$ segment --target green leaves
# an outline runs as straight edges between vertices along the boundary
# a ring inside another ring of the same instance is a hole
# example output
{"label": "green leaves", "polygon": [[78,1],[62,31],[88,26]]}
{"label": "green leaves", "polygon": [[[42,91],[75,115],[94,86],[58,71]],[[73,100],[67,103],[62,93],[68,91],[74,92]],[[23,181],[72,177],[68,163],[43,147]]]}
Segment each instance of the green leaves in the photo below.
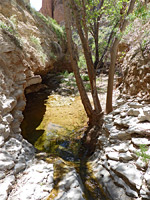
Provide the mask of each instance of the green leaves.
{"label": "green leaves", "polygon": [[142,158],[143,161],[147,163],[150,159],[150,155],[145,153],[146,152],[148,151],[148,147],[144,144],[141,144],[140,147],[140,152],[137,152],[137,155]]}

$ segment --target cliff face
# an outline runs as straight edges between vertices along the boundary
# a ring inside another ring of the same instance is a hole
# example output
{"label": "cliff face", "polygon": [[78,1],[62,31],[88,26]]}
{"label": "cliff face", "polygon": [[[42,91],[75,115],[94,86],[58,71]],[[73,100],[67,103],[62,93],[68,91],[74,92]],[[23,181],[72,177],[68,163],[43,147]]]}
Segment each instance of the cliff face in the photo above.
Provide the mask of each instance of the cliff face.
{"label": "cliff face", "polygon": [[[15,175],[25,168],[27,163],[34,155],[34,148],[26,141],[22,138],[21,133],[20,125],[23,119],[22,111],[24,110],[26,103],[25,94],[24,96],[25,89],[32,85],[41,83],[42,79],[42,75],[52,69],[60,63],[63,65],[63,61],[66,61],[64,52],[66,52],[65,44],[62,45],[62,41],[53,30],[52,25],[47,25],[46,20],[42,16],[37,13],[33,13],[32,9],[23,1],[17,0],[1,0],[0,3],[0,72],[0,169],[1,173],[0,178],[0,199],[7,199],[7,196],[13,185],[15,180]],[[12,175],[12,182],[6,183],[5,179],[9,178],[10,170]]]}
{"label": "cliff face", "polygon": [[43,0],[42,3],[42,7],[40,11],[40,12],[46,16],[49,16],[56,20],[59,24],[63,24],[64,22],[64,13],[63,4],[62,0]]}
{"label": "cliff face", "polygon": [[[120,90],[123,95],[123,96],[127,96],[129,98],[137,98],[137,96],[139,100],[145,100],[150,101],[150,67],[150,37],[149,32],[150,26],[150,22],[143,24],[138,20],[136,20],[133,25],[132,30],[133,28],[132,32],[129,32],[124,38],[124,42],[123,40],[119,47],[123,47],[125,48],[121,51],[126,54],[125,55],[122,62],[121,68],[123,75],[122,82],[120,86]],[[143,30],[142,32],[141,28],[142,26]],[[121,54],[120,50],[119,54]]]}
{"label": "cliff face", "polygon": [[[22,1],[18,1],[6,0],[2,0],[0,3],[0,68],[0,120],[1,120],[0,124],[5,127],[6,123],[3,121],[3,117],[9,114],[10,118],[3,134],[4,139],[8,138],[10,133],[20,133],[20,124],[23,118],[22,113],[26,103],[25,104],[24,90],[30,86],[36,84],[41,83],[42,79],[41,76],[46,73],[52,69],[57,68],[61,68],[62,65],[70,66],[68,62],[64,53],[66,49],[65,45],[62,43],[61,38],[58,38],[56,34],[53,30],[51,26],[49,26],[43,21],[42,16],[37,13],[32,13],[29,7]],[[58,65],[61,63],[61,66]],[[58,44],[61,43],[62,45]],[[1,128],[0,131],[1,134]]]}
{"label": "cliff face", "polygon": [[40,11],[40,12],[46,16],[49,16],[53,18],[53,0],[42,0],[42,7]]}

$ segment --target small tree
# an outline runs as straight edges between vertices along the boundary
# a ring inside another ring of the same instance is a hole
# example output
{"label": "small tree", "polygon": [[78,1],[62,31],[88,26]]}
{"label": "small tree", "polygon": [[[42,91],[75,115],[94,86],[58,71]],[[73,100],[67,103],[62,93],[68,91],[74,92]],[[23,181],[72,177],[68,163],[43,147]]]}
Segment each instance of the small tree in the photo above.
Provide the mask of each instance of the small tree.
{"label": "small tree", "polygon": [[[78,88],[80,93],[81,99],[88,117],[89,117],[89,124],[92,125],[96,124],[97,125],[99,124],[99,120],[101,120],[102,113],[102,109],[99,100],[97,92],[96,83],[96,77],[94,69],[94,65],[92,59],[91,53],[89,50],[88,39],[86,33],[84,33],[81,25],[79,11],[74,1],[75,0],[68,1],[69,0],[64,0],[63,2],[64,6],[65,22],[68,43],[68,47],[71,59],[71,61],[76,80]],[[76,26],[81,39],[85,57],[87,65],[89,78],[91,87],[92,94],[94,105],[94,109],[93,109],[86,92],[81,77],[79,70],[79,69],[76,58],[74,54],[74,47],[72,39],[72,34],[70,17],[71,15],[70,8],[70,4],[71,3],[73,13],[75,17]]]}
{"label": "small tree", "polygon": [[[107,91],[106,108],[106,113],[110,113],[113,110],[112,103],[113,88],[114,80],[115,66],[117,55],[118,46],[121,38],[118,37],[120,36],[116,36],[114,39],[111,49],[110,53],[111,55],[111,61],[109,69],[108,86]],[[130,0],[130,2],[128,7],[127,14],[124,10],[123,13],[123,20],[121,17],[119,23],[120,31],[119,29],[119,34],[124,32],[128,24],[127,16],[133,11],[134,5],[136,1],[137,0]]]}
{"label": "small tree", "polygon": [[[66,30],[68,43],[68,47],[71,59],[71,61],[76,80],[77,84],[81,97],[81,99],[88,117],[89,117],[89,121],[90,125],[98,125],[102,117],[102,110],[100,102],[98,96],[96,85],[96,76],[94,68],[94,63],[92,57],[92,51],[89,45],[89,34],[93,36],[95,43],[95,60],[96,66],[101,60],[99,54],[99,45],[98,41],[100,24],[100,19],[102,15],[106,15],[112,13],[114,13],[115,18],[124,7],[124,3],[128,4],[128,0],[121,0],[117,1],[109,0],[104,1],[96,0],[63,0],[64,8]],[[74,47],[72,39],[72,30],[71,28],[72,24],[71,20],[73,15],[73,17],[77,31],[80,38],[84,55],[86,62],[91,88],[92,98],[93,96],[94,109],[92,106],[86,93],[80,74],[76,58],[74,55]],[[114,70],[116,59],[117,50],[120,39],[116,36],[112,45],[111,52],[111,62],[109,75],[108,88],[107,112],[112,109],[112,90],[113,86]],[[125,6],[123,14],[120,14],[115,21],[111,25],[112,30],[108,39],[108,43],[110,44],[115,32],[114,30],[118,25],[120,28],[120,32],[124,31],[127,25],[127,21],[125,17],[131,13],[133,9],[134,4],[136,0],[130,0],[128,11]],[[106,52],[109,45],[107,45],[103,52]],[[114,18],[110,17],[111,20],[113,21]],[[111,109],[108,108],[111,107]]]}

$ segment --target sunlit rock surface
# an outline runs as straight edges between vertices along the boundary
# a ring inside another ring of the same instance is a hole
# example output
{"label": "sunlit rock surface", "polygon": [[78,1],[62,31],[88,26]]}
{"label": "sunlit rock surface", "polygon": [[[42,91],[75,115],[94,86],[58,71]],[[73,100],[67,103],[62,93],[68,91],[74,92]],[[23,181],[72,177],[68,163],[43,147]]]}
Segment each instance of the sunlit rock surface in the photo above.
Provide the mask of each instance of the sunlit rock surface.
{"label": "sunlit rock surface", "polygon": [[[94,176],[98,179],[99,183],[103,186],[104,190],[110,197],[110,199],[119,199],[121,195],[121,200],[144,199],[150,199],[149,175],[150,163],[149,159],[144,160],[144,154],[148,157],[150,154],[150,142],[149,138],[150,130],[150,123],[147,119],[147,112],[142,112],[146,121],[139,121],[141,114],[141,110],[146,110],[150,105],[136,101],[130,102],[130,100],[124,100],[120,100],[114,111],[105,117],[105,121],[102,133],[98,139],[97,150],[93,156],[90,159],[89,163]],[[140,149],[140,145],[146,145],[145,150]],[[112,189],[113,187],[115,191],[119,191],[116,193],[112,193]],[[124,115],[121,114],[124,113]]]}

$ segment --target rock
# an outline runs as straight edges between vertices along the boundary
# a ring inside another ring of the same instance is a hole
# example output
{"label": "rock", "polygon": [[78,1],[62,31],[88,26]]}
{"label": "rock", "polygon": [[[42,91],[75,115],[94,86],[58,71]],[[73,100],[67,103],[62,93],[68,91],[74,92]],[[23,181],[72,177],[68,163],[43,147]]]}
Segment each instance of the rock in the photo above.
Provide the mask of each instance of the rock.
{"label": "rock", "polygon": [[23,155],[24,156],[26,161],[28,161],[34,158],[35,154],[35,148],[28,142],[24,139],[23,138],[22,143],[23,148],[21,150],[21,155]]}
{"label": "rock", "polygon": [[0,146],[1,148],[4,144],[4,137],[2,136],[0,136]]}
{"label": "rock", "polygon": [[24,87],[28,87],[32,85],[37,84],[42,82],[42,79],[40,75],[35,75],[35,76],[27,78],[26,80],[27,82],[26,81],[26,86]]}
{"label": "rock", "polygon": [[131,198],[127,196],[126,195],[124,191],[124,189],[123,189],[119,187],[119,188],[115,185],[113,181],[110,181],[105,184],[107,194],[108,194],[109,199],[114,199],[118,200],[116,199],[120,200],[120,196],[121,198],[121,200],[131,200]]}
{"label": "rock", "polygon": [[13,114],[8,113],[10,114],[8,114],[3,117],[3,120],[6,124],[10,124],[14,119],[12,115]]}
{"label": "rock", "polygon": [[0,171],[0,180],[4,178],[5,178],[6,174],[2,171]]}
{"label": "rock", "polygon": [[144,122],[145,123],[131,124],[131,126],[125,131],[129,134],[133,134],[136,133],[140,135],[147,136],[149,136],[150,132],[150,128],[148,127],[150,127],[150,123]]}
{"label": "rock", "polygon": [[117,168],[120,163],[120,162],[115,161],[111,160],[108,160],[108,164],[109,164],[111,169],[114,170]]}
{"label": "rock", "polygon": [[133,102],[129,103],[129,106],[132,108],[142,108],[143,106],[143,105],[137,102]]}
{"label": "rock", "polygon": [[119,140],[125,139],[123,140],[127,139],[130,139],[131,138],[131,134],[125,131],[126,130],[121,131],[121,129],[119,132],[119,130],[115,132],[111,132],[110,137],[110,139],[121,139]]}
{"label": "rock", "polygon": [[124,99],[120,99],[115,102],[119,105],[118,106],[124,105],[123,104],[125,103]]}
{"label": "rock", "polygon": [[[8,196],[7,193],[5,190],[1,189],[1,191],[0,191],[0,198],[1,200],[7,200],[7,196]],[[2,187],[1,187],[2,188]]]}
{"label": "rock", "polygon": [[0,170],[2,171],[9,170],[13,168],[15,164],[12,157],[11,156],[11,155],[7,153],[8,152],[4,150],[0,150]]}
{"label": "rock", "polygon": [[6,170],[4,171],[12,169],[14,167],[15,163],[12,161],[0,161],[0,170]]}
{"label": "rock", "polygon": [[15,176],[11,175],[12,176],[9,176],[4,179],[0,181],[0,189],[1,187],[0,193],[0,197],[2,200],[6,200],[8,196],[8,194],[12,188],[12,187],[15,182]]}
{"label": "rock", "polygon": [[130,184],[134,186],[139,190],[142,184],[142,175],[140,171],[138,171],[134,165],[125,163],[119,163],[117,167],[115,168],[115,172],[117,172],[121,177],[127,181],[129,181]]}
{"label": "rock", "polygon": [[1,124],[0,125],[0,134],[4,134],[5,130],[5,125]]}
{"label": "rock", "polygon": [[123,118],[118,118],[114,120],[114,124],[117,125],[127,128],[131,125],[136,124],[137,124],[138,120],[136,117],[128,116],[126,117],[122,119]]}
{"label": "rock", "polygon": [[121,142],[120,144],[116,145],[115,145],[112,147],[114,150],[119,152],[120,153],[124,153],[128,151],[129,146],[129,142],[123,142],[125,143]]}
{"label": "rock", "polygon": [[16,174],[24,170],[26,166],[25,163],[18,163],[15,165],[14,172]]}
{"label": "rock", "polygon": [[135,165],[136,165],[138,169],[142,169],[146,168],[147,164],[147,163],[142,160],[142,158],[138,158],[136,162],[135,161]]}
{"label": "rock", "polygon": [[14,157],[15,160],[20,152],[21,152],[22,146],[21,142],[15,139],[16,138],[12,138],[7,142],[5,143],[4,147],[7,152],[10,152],[8,153]]}
{"label": "rock", "polygon": [[13,110],[14,107],[16,106],[17,102],[15,98],[11,97],[7,98],[3,104],[2,110],[3,108],[3,113],[6,114]]}
{"label": "rock", "polygon": [[139,146],[143,144],[146,145],[150,145],[150,140],[146,138],[132,138],[131,140],[134,145]]}
{"label": "rock", "polygon": [[105,155],[107,155],[109,159],[118,161],[119,159],[119,153],[117,152],[110,152]]}
{"label": "rock", "polygon": [[66,198],[67,196],[66,200],[73,200],[71,199],[78,200],[85,200],[82,195],[82,193],[80,189],[78,188],[74,188],[72,189],[68,192]]}
{"label": "rock", "polygon": [[148,121],[150,122],[150,108],[148,107],[144,107],[144,108],[140,110],[140,113],[138,117],[139,122]]}
{"label": "rock", "polygon": [[46,16],[49,16],[55,19],[59,24],[63,24],[64,22],[64,12],[63,5],[62,1],[54,0],[47,1],[49,0],[43,0],[42,3],[42,7],[40,11],[41,12]]}
{"label": "rock", "polygon": [[137,117],[140,113],[139,109],[130,108],[127,113],[127,115],[132,116],[133,116]]}
{"label": "rock", "polygon": [[53,182],[49,181],[50,179],[47,177],[53,176],[53,164],[49,164],[43,161],[34,160],[34,161],[24,172],[20,178],[20,179],[17,180],[17,184],[14,187],[10,194],[8,199],[10,200],[29,199],[42,199],[48,197],[48,196],[51,191],[53,187]]}
{"label": "rock", "polygon": [[129,151],[125,153],[120,153],[119,156],[119,160],[126,162],[127,162],[133,159],[133,158],[130,152]]}
{"label": "rock", "polygon": [[137,198],[138,197],[138,193],[134,190],[130,188],[130,186],[125,183],[122,179],[123,178],[119,178],[115,173],[111,171],[111,175],[113,178],[113,179],[117,186],[119,185],[120,186],[124,188],[126,192],[126,193],[128,196]]}

